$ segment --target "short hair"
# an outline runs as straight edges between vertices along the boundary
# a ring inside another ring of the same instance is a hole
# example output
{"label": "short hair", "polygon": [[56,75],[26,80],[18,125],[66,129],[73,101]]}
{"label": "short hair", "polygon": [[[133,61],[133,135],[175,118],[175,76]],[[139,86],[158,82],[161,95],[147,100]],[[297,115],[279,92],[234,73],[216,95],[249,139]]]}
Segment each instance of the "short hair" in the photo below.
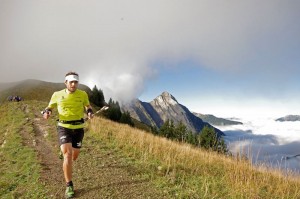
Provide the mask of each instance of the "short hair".
{"label": "short hair", "polygon": [[65,77],[69,75],[75,75],[79,77],[78,73],[71,71],[69,72],[65,75]]}

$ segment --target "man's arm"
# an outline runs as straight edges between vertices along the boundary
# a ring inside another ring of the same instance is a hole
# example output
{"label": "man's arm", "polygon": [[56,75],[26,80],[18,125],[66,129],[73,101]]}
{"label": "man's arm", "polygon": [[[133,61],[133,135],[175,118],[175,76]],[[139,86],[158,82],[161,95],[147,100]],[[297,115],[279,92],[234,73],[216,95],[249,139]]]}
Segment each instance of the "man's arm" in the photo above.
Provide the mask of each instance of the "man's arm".
{"label": "man's arm", "polygon": [[47,107],[42,111],[43,117],[44,119],[48,119],[52,113],[52,108],[56,107],[57,105],[57,99],[56,101],[57,97],[56,92],[54,92],[51,97],[50,101]]}

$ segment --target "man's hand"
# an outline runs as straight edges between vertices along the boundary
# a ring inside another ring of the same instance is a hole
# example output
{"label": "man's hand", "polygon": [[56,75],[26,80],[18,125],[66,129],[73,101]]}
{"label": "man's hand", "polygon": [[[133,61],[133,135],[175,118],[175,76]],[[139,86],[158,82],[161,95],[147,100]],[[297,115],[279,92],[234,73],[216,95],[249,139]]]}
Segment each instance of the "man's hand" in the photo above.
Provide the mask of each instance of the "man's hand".
{"label": "man's hand", "polygon": [[95,115],[91,112],[90,112],[87,114],[88,118],[88,119],[92,119],[94,116]]}
{"label": "man's hand", "polygon": [[51,113],[52,112],[47,112],[49,113],[44,113],[43,116],[44,119],[48,119],[50,117]]}
{"label": "man's hand", "polygon": [[88,105],[87,112],[88,119],[92,119],[94,117],[94,113],[90,105],[89,107]]}
{"label": "man's hand", "polygon": [[41,112],[43,115],[44,120],[45,119],[48,119],[50,116],[52,112],[50,109],[46,109]]}

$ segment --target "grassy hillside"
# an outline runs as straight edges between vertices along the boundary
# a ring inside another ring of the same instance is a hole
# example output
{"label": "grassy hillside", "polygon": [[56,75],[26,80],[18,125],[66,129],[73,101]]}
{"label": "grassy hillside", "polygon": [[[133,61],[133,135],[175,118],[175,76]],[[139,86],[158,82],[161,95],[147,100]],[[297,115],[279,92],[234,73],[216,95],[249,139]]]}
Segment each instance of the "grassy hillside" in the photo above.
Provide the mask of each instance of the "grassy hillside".
{"label": "grassy hillside", "polygon": [[0,82],[0,93],[2,90],[9,89],[11,87],[12,87],[17,84],[19,83],[17,82],[12,82],[8,83]]}
{"label": "grassy hillside", "polygon": [[279,171],[273,170],[269,170],[263,167],[257,168],[247,161],[222,155],[212,152],[204,151],[186,144],[173,142],[163,138],[157,137],[145,132],[99,118],[94,120],[90,125],[91,130],[94,136],[101,140],[105,140],[123,151],[128,157],[132,157],[137,163],[142,165],[149,174],[152,181],[160,188],[164,190],[174,198],[300,198],[300,177],[294,178],[292,173],[289,175],[284,175]]}
{"label": "grassy hillside", "polygon": [[[87,123],[87,128],[80,156],[74,167],[74,180],[77,198],[205,198],[209,199],[214,198],[300,198],[300,176],[284,175],[279,171],[255,167],[250,163],[242,159],[230,157],[192,147],[191,145],[174,142],[131,127],[97,117]],[[58,151],[55,121],[57,116],[54,110],[51,120],[43,120],[39,112],[47,105],[47,101],[52,93],[48,95],[52,89],[58,90],[54,83],[34,82],[43,85],[43,89],[28,88],[31,95],[21,89],[25,96],[45,96],[42,100],[32,97],[36,100],[27,100],[20,102],[5,102],[0,105],[0,198],[63,198],[64,186],[61,168],[62,163],[57,156]],[[43,94],[38,93],[44,90]]]}

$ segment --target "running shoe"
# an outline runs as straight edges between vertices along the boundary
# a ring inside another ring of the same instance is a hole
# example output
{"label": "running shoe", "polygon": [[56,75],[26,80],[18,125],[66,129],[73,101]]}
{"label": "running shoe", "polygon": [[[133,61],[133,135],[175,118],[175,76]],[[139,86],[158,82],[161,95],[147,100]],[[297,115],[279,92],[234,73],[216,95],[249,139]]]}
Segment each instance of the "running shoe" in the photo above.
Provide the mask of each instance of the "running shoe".
{"label": "running shoe", "polygon": [[73,198],[75,193],[74,194],[74,190],[73,186],[67,186],[65,193],[66,198]]}

